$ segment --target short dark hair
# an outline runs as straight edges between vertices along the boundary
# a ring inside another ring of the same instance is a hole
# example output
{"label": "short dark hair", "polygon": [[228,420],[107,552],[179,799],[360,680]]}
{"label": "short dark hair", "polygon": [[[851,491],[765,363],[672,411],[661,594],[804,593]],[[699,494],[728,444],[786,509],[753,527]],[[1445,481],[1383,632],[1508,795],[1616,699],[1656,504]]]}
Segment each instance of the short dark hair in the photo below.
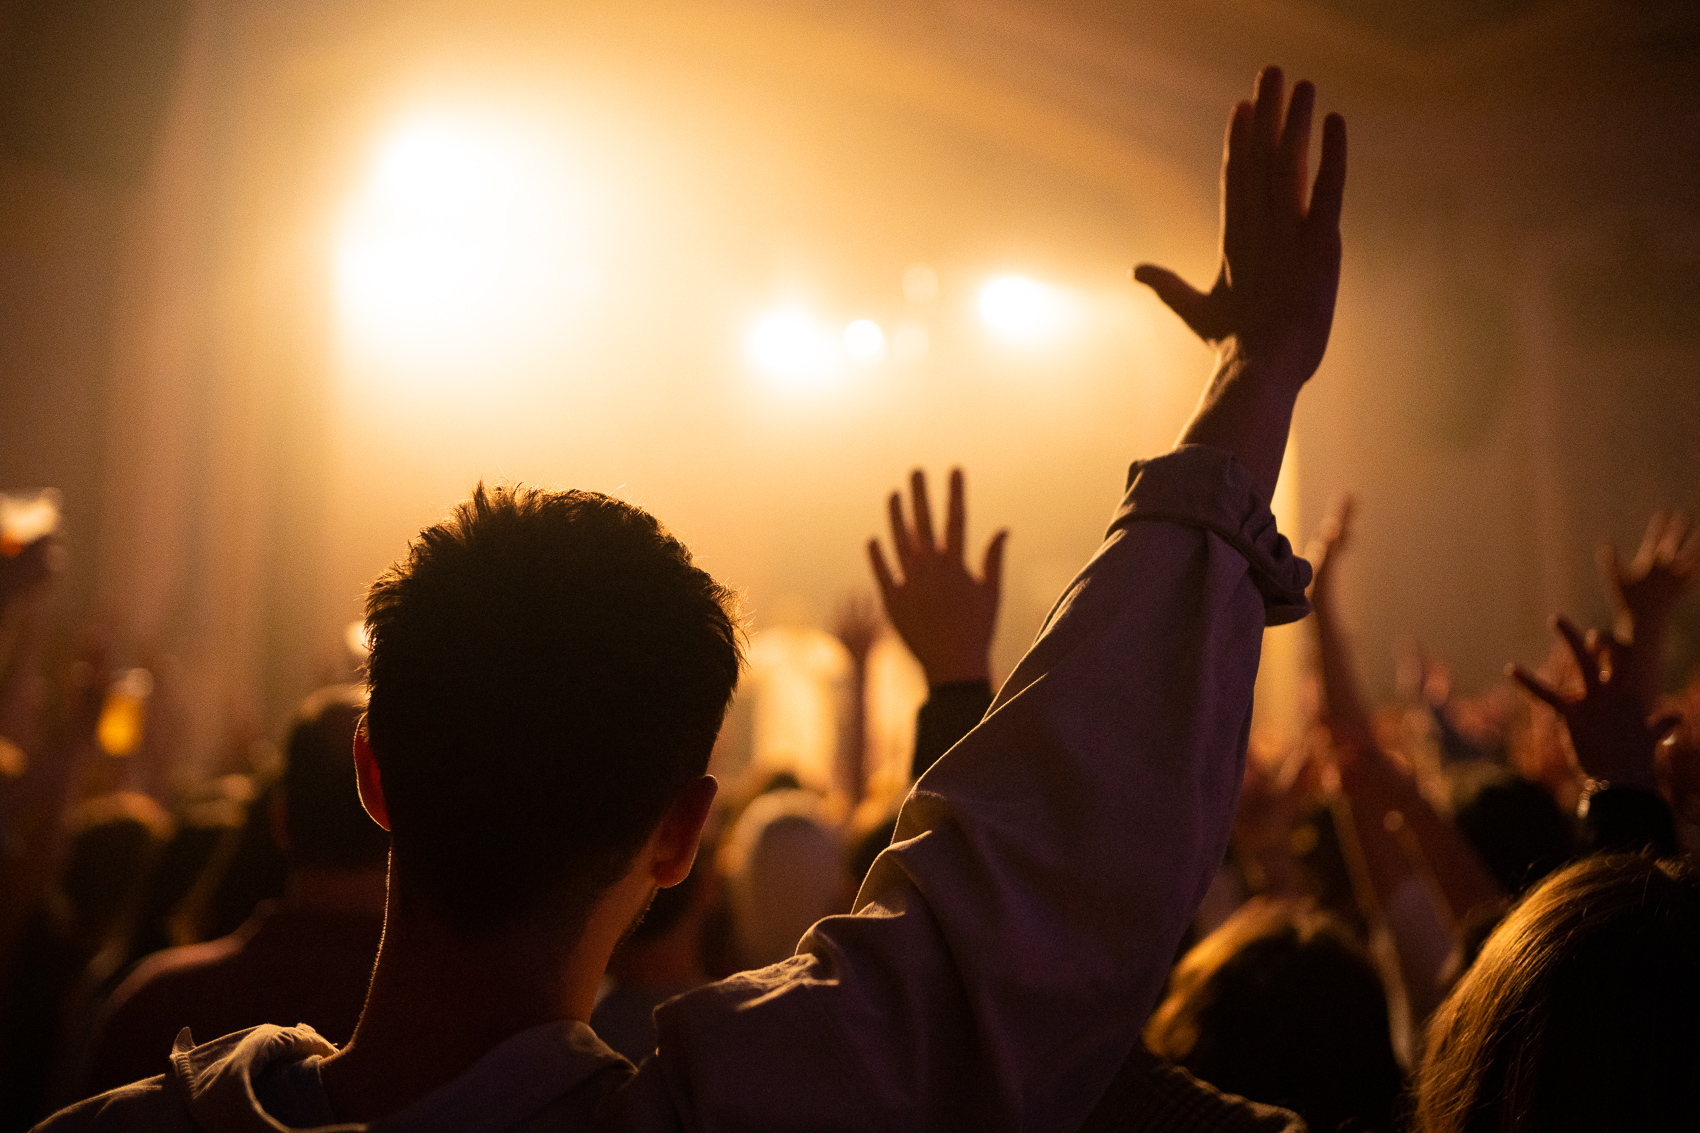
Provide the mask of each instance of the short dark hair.
{"label": "short dark hair", "polygon": [[1700,879],[1685,865],[1639,856],[1590,857],[1554,873],[1519,903],[1491,935],[1476,961],[1432,1018],[1418,1084],[1416,1128],[1431,1133],[1510,1129],[1541,1131],[1674,1129],[1692,1126],[1700,1063]]}
{"label": "short dark hair", "polygon": [[376,580],[368,596],[368,735],[383,783],[399,877],[462,932],[494,929],[535,914],[578,926],[596,898],[622,874],[684,784],[704,772],[743,660],[732,594],[693,563],[688,549],[642,509],[600,493],[480,485],[448,518],[420,532],[405,557]]}
{"label": "short dark hair", "polygon": [[317,690],[298,707],[286,740],[286,766],[284,774],[285,823],[290,843],[288,855],[291,866],[351,870],[373,868],[385,864],[390,839],[365,811],[360,802],[353,759],[353,738],[366,705],[366,691],[359,685],[336,685]]}

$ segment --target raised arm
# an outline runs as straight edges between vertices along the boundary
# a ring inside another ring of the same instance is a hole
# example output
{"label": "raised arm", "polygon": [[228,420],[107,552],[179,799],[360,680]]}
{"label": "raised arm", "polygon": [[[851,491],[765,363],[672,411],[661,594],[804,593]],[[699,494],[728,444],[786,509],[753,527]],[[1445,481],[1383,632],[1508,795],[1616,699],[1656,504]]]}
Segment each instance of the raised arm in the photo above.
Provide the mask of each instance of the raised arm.
{"label": "raised arm", "polygon": [[[1233,291],[1234,365],[1222,368],[1178,450],[1136,465],[1102,547],[1060,597],[1034,645],[1003,686],[986,719],[925,773],[904,805],[894,842],[876,861],[857,899],[857,915],[829,918],[814,926],[791,961],[677,998],[657,1011],[660,1053],[645,1073],[664,1078],[669,1102],[699,1128],[940,1128],[1078,1130],[1137,1042],[1181,939],[1224,853],[1242,771],[1263,625],[1302,617],[1309,571],[1276,529],[1267,502],[1297,391],[1318,362],[1333,302],[1305,307],[1306,328],[1273,288]],[[1287,223],[1269,209],[1246,209],[1228,246],[1231,271],[1243,237],[1260,250],[1292,246],[1242,228]],[[1259,80],[1259,103],[1279,120],[1282,82],[1273,71]],[[1265,253],[1260,271],[1306,274],[1294,255]],[[1259,192],[1268,192],[1292,166],[1263,160]],[[1255,142],[1246,130],[1230,134],[1230,164]],[[753,1091],[751,1074],[780,1085]],[[1271,418],[1256,419],[1255,406],[1276,405]],[[1308,126],[1309,94],[1295,112]],[[1262,301],[1282,303],[1279,315],[1259,309]]]}
{"label": "raised arm", "polygon": [[[1450,820],[1433,809],[1412,776],[1388,755],[1377,741],[1355,672],[1350,648],[1341,626],[1337,598],[1339,567],[1350,539],[1353,505],[1347,498],[1337,503],[1310,555],[1315,566],[1312,622],[1324,695],[1324,721],[1332,738],[1352,836],[1356,839],[1378,909],[1365,909],[1366,915],[1383,917],[1392,935],[1415,1026],[1441,1001],[1440,977],[1446,958],[1445,941],[1480,910],[1502,906],[1507,897],[1467,840]],[[1431,879],[1445,907],[1438,949],[1426,891]]]}

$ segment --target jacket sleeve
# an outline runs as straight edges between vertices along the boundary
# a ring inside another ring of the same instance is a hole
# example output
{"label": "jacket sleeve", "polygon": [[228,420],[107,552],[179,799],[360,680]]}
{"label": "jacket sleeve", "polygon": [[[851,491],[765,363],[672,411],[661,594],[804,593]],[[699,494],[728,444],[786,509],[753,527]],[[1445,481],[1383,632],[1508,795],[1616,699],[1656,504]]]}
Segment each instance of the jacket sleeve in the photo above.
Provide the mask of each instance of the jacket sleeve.
{"label": "jacket sleeve", "polygon": [[1184,932],[1223,854],[1241,776],[1263,625],[1303,616],[1309,565],[1294,557],[1245,469],[1218,450],[1191,445],[1135,467],[1105,542],[1057,602],[1035,644],[1002,689],[985,719],[921,778],[903,807],[893,845],[876,860],[851,914],[817,923],[789,961],[692,992],[658,1009],[659,1052],[639,1073],[633,1099],[665,1090],[669,1109],[689,1129],[1078,1129],[1134,1047]]}
{"label": "jacket sleeve", "polygon": [[911,764],[911,777],[918,779],[940,757],[981,721],[993,700],[993,692],[987,680],[966,680],[930,686],[928,698],[917,712],[916,732]]}

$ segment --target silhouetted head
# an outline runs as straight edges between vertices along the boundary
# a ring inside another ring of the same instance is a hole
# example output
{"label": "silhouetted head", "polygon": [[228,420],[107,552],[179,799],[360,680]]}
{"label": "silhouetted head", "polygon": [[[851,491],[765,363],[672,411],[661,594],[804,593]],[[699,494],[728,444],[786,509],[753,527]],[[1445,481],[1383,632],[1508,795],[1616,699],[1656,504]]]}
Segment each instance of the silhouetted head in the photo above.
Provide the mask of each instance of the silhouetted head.
{"label": "silhouetted head", "polygon": [[1518,896],[1569,860],[1576,853],[1573,828],[1548,789],[1497,766],[1479,763],[1455,764],[1449,771],[1454,821],[1507,894]]}
{"label": "silhouetted head", "polygon": [[352,752],[354,735],[366,707],[366,691],[358,685],[336,685],[312,693],[297,710],[286,741],[286,766],[284,776],[284,819],[290,863],[295,867],[355,870],[381,867],[388,857],[389,837],[361,807]]}
{"label": "silhouetted head", "polygon": [[721,852],[741,962],[750,969],[788,959],[807,930],[823,917],[848,912],[853,896],[844,865],[844,848],[838,830],[824,819],[820,797],[806,790],[768,791],[751,802],[729,832]]}
{"label": "silhouetted head", "polygon": [[455,929],[472,933],[543,915],[559,926],[579,925],[599,895],[623,874],[684,785],[702,775],[738,676],[742,655],[729,592],[693,564],[688,550],[645,511],[602,494],[482,486],[447,519],[422,531],[405,557],[375,582],[368,597],[368,733],[388,812],[396,881],[406,900],[427,902]]}
{"label": "silhouetted head", "polygon": [[1686,867],[1641,856],[1587,858],[1556,873],[1534,890],[1504,919],[1429,1025],[1428,1050],[1418,1081],[1417,1122],[1426,1133],[1521,1129],[1541,1133],[1689,1128],[1694,1122],[1700,1073],[1700,881]]}
{"label": "silhouetted head", "polygon": [[1383,1129],[1391,1125],[1403,1078],[1392,1047],[1385,993],[1375,968],[1340,923],[1327,915],[1281,903],[1253,900],[1184,956],[1173,973],[1169,995],[1149,1020],[1145,1039],[1150,1049],[1220,1089],[1296,1111],[1316,1130]]}
{"label": "silhouetted head", "polygon": [[67,856],[60,876],[59,895],[65,906],[60,913],[72,931],[93,941],[104,936],[119,919],[128,903],[139,898],[160,850],[173,834],[172,820],[151,798],[135,793],[115,792],[94,797],[80,805],[70,818],[71,833]]}

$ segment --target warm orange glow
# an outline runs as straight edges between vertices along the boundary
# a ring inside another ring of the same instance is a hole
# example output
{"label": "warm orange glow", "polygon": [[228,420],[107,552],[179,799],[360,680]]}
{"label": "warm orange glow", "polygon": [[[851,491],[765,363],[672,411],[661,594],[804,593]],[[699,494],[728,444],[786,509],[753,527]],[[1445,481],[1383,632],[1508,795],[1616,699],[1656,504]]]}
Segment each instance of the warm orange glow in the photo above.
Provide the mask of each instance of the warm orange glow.
{"label": "warm orange glow", "polygon": [[96,731],[97,743],[108,756],[123,757],[132,754],[140,744],[144,730],[147,704],[153,689],[152,675],[146,669],[136,668],[128,671],[113,684],[103,704]]}
{"label": "warm orange glow", "polygon": [[795,390],[817,388],[829,382],[842,366],[843,355],[830,330],[812,314],[800,307],[783,307],[767,314],[756,323],[748,338],[748,349],[751,358],[777,388]]}
{"label": "warm orange glow", "polygon": [[414,370],[513,363],[538,350],[576,302],[599,289],[599,273],[577,248],[587,219],[564,170],[541,139],[506,123],[446,116],[417,119],[397,129],[380,149],[367,183],[348,215],[336,264],[337,297],[346,337],[357,353]]}
{"label": "warm orange glow", "polygon": [[1034,343],[1054,337],[1068,322],[1072,313],[1067,297],[1055,287],[1021,275],[1000,275],[989,281],[980,292],[979,308],[982,319],[999,336],[1015,342]]}
{"label": "warm orange glow", "polygon": [[886,336],[879,324],[869,319],[858,319],[848,325],[843,334],[843,347],[846,354],[855,362],[865,365],[873,365],[883,361],[887,353]]}

